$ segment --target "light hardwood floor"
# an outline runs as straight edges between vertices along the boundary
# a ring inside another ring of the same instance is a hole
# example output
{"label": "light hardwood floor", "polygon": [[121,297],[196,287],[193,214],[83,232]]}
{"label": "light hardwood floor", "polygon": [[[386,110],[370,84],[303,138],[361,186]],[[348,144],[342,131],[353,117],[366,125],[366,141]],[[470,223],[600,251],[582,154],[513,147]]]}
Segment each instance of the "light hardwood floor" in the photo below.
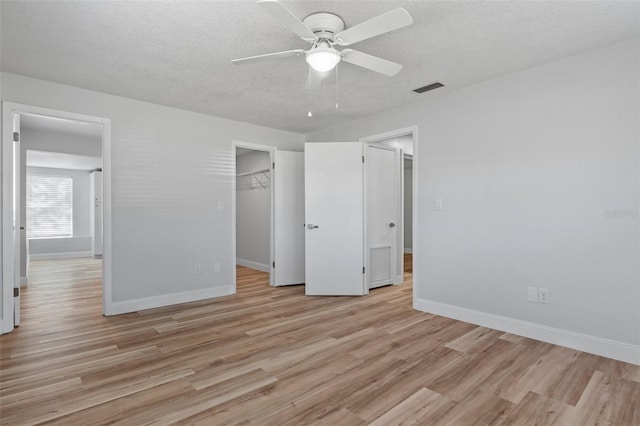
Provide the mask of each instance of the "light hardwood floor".
{"label": "light hardwood floor", "polygon": [[49,423],[65,425],[220,424],[297,425],[309,423],[335,425],[449,424],[640,425],[640,367],[412,310],[411,305],[412,284],[409,272],[403,285],[376,289],[368,297],[304,297],[304,287],[269,288],[266,273],[238,267],[238,295],[108,318],[101,316],[100,262],[91,260],[37,261],[31,264],[31,287],[23,293],[23,323],[15,332],[1,337],[0,423],[4,425]]}

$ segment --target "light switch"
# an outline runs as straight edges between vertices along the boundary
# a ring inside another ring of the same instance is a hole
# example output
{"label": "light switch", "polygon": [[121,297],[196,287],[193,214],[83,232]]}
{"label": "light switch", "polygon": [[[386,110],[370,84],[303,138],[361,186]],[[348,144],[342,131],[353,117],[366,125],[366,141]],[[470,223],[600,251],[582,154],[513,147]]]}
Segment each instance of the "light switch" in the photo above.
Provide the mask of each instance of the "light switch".
{"label": "light switch", "polygon": [[218,202],[218,210],[220,211],[224,211],[225,209],[225,203],[223,202]]}
{"label": "light switch", "polygon": [[527,300],[530,302],[538,302],[538,288],[536,287],[528,287],[527,292]]}
{"label": "light switch", "polygon": [[434,200],[434,209],[437,210],[442,210],[443,208],[443,202],[442,198],[438,198]]}

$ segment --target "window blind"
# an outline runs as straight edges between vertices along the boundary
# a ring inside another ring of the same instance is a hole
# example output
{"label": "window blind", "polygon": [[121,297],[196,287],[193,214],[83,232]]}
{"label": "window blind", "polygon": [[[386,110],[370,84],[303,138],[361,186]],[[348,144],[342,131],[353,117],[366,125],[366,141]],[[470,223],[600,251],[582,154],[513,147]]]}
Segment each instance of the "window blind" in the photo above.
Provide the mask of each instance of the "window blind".
{"label": "window blind", "polygon": [[73,233],[72,218],[72,193],[73,181],[72,177],[66,176],[28,175],[26,200],[27,214],[27,223],[26,234],[27,238],[43,238],[72,237]]}

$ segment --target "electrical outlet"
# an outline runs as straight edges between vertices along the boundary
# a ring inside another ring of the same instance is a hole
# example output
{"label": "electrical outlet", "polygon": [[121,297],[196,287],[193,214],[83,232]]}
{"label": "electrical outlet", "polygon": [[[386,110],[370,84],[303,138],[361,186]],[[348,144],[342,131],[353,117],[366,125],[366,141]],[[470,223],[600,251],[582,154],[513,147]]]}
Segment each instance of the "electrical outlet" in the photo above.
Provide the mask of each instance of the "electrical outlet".
{"label": "electrical outlet", "polygon": [[218,273],[222,270],[221,269],[220,263],[215,263],[214,266],[214,272]]}
{"label": "electrical outlet", "polygon": [[543,288],[539,288],[538,291],[538,301],[541,303],[549,304],[550,302],[550,293],[549,289]]}
{"label": "electrical outlet", "polygon": [[196,264],[194,267],[194,275],[200,275],[201,271],[201,268],[200,264]]}
{"label": "electrical outlet", "polygon": [[527,300],[530,302],[538,302],[538,288],[534,287],[528,287],[527,290]]}

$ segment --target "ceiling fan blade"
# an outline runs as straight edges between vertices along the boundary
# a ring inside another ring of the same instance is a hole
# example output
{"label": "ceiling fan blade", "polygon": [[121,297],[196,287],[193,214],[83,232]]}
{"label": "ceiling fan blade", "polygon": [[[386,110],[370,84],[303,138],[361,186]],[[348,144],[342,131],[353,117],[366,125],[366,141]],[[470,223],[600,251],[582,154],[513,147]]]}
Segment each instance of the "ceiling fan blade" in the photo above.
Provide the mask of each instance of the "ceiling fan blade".
{"label": "ceiling fan blade", "polygon": [[304,40],[311,42],[315,41],[318,37],[298,19],[295,15],[276,0],[261,0],[256,3],[261,6],[264,10],[270,14],[283,25],[290,29]]}
{"label": "ceiling fan blade", "polygon": [[413,20],[410,14],[403,8],[398,8],[347,29],[337,34],[335,38],[338,45],[345,46],[352,44],[383,34],[412,24]]}
{"label": "ceiling fan blade", "polygon": [[288,57],[299,56],[306,52],[302,49],[296,49],[294,50],[284,51],[248,57],[237,59],[230,61],[235,64],[257,61],[265,59],[280,58],[284,58]]}
{"label": "ceiling fan blade", "polygon": [[392,77],[402,69],[402,65],[368,54],[350,49],[344,49],[342,52],[342,60],[349,63]]}

